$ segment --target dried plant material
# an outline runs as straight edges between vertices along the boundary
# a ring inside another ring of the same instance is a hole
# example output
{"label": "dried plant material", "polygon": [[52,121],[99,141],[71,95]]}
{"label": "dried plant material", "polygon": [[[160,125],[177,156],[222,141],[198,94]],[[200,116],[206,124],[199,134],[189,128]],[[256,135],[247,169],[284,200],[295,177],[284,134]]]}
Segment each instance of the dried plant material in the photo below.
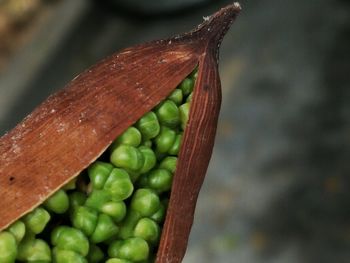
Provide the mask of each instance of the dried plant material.
{"label": "dried plant material", "polygon": [[224,35],[240,10],[239,4],[231,4],[207,19],[194,31],[165,40],[151,42],[126,49],[98,63],[75,78],[62,90],[51,96],[11,131],[0,139],[0,186],[1,206],[0,231],[10,224],[39,205],[97,159],[106,149],[114,139],[172,92],[180,82],[198,66],[198,75],[191,104],[189,119],[184,135],[172,187],[169,206],[157,256],[157,262],[180,262],[185,252],[197,197],[205,175],[212,152],[221,100],[220,80],[218,73],[218,49]]}

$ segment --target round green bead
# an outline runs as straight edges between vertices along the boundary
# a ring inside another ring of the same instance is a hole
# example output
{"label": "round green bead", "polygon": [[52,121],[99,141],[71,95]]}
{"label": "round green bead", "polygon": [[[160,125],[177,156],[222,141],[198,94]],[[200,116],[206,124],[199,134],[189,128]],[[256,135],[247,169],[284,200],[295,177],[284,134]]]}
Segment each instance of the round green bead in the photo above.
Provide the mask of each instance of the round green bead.
{"label": "round green bead", "polygon": [[134,231],[134,235],[135,237],[139,237],[145,240],[151,244],[155,244],[158,242],[160,234],[160,228],[156,222],[151,219],[147,218],[143,218],[138,221],[138,222],[135,227]]}
{"label": "round green bead", "polygon": [[173,174],[175,172],[176,168],[177,161],[177,157],[173,156],[168,156],[163,159],[159,165],[159,168],[168,170],[170,172]]}
{"label": "round green bead", "polygon": [[83,233],[83,232],[77,229],[71,227],[63,226],[59,226],[54,229],[51,233],[51,244],[56,247],[63,250],[70,250],[75,252],[85,257],[88,253],[89,249],[89,243],[87,238]]}
{"label": "round green bead", "polygon": [[186,78],[180,83],[179,87],[182,91],[184,96],[186,96],[190,94],[193,90],[194,86],[194,80],[191,78]]}
{"label": "round green bead", "polygon": [[161,193],[170,190],[172,181],[172,175],[168,170],[164,169],[157,169],[152,171],[151,171],[148,177],[148,186],[159,193]]}
{"label": "round green bead", "polygon": [[21,220],[17,220],[16,222],[11,225],[8,229],[9,232],[13,234],[15,238],[17,243],[21,242],[21,241],[25,235],[26,231],[25,225]]}
{"label": "round green bead", "polygon": [[133,263],[133,262],[128,260],[116,258],[112,258],[108,259],[105,263]]}
{"label": "round green bead", "polygon": [[51,250],[48,244],[44,241],[40,239],[24,239],[18,246],[18,252],[17,259],[22,261],[31,262],[35,261],[36,262],[51,262]]}
{"label": "round green bead", "polygon": [[175,89],[168,97],[168,99],[173,101],[176,105],[180,105],[182,102],[183,98],[183,94],[181,89]]}
{"label": "round green bead", "polygon": [[164,221],[166,212],[166,207],[164,203],[162,201],[159,208],[151,217],[150,215],[150,219],[151,219],[158,223],[159,224],[160,224]]}
{"label": "round green bead", "polygon": [[53,262],[56,263],[88,263],[88,262],[83,256],[78,253],[74,251],[62,249],[56,247],[56,248],[53,249]]}
{"label": "round green bead", "polygon": [[163,126],[162,125],[160,134],[155,138],[156,149],[157,153],[163,154],[161,153],[167,153],[174,143],[176,138],[176,132],[173,130],[168,128],[168,127]]}
{"label": "round green bead", "polygon": [[153,190],[145,188],[141,188],[136,191],[132,198],[130,208],[135,211],[139,213],[143,216],[147,217],[152,215],[158,210],[160,205],[160,201],[158,196]]}
{"label": "round green bead", "polygon": [[38,207],[31,212],[25,216],[23,217],[23,221],[25,224],[27,229],[28,229],[34,233],[34,234],[38,234],[42,232],[49,221],[50,219],[50,215],[44,208]]}
{"label": "round green bead", "polygon": [[96,228],[93,234],[91,235],[90,240],[93,243],[99,243],[109,239],[110,238],[114,236],[118,233],[119,229],[114,223],[112,219],[112,218],[105,214],[100,214],[97,223]]}
{"label": "round green bead", "polygon": [[122,169],[114,168],[111,173],[104,186],[104,190],[106,190],[110,195],[112,200],[117,201],[121,201],[128,198],[132,193],[134,188],[131,180],[129,175],[126,171]]}
{"label": "round green bead", "polygon": [[98,213],[96,210],[86,206],[78,206],[73,213],[72,220],[72,225],[77,229],[81,230],[86,236],[91,236],[94,231],[96,227],[98,218]]}
{"label": "round green bead", "polygon": [[188,97],[187,96],[186,102],[188,102],[188,103],[192,101],[193,93],[192,91]]}
{"label": "round green bead", "polygon": [[140,171],[139,171],[141,174],[146,173],[152,169],[156,164],[157,161],[156,156],[152,149],[149,148],[144,146],[140,146],[139,149],[142,154],[144,158],[144,163]]}
{"label": "round green bead", "polygon": [[67,183],[67,184],[62,187],[62,190],[66,191],[71,190],[72,190],[76,189],[76,185],[77,177],[74,178]]}
{"label": "round green bead", "polygon": [[126,145],[120,145],[113,151],[110,157],[110,159],[111,163],[115,165],[117,167],[128,169],[133,171],[137,171],[142,168],[144,161],[143,156],[140,151],[136,148],[132,146]]}
{"label": "round green bead", "polygon": [[66,212],[68,210],[69,206],[69,200],[68,196],[64,190],[61,189],[56,192],[44,202],[44,207],[50,211],[55,213],[58,214],[62,214]]}
{"label": "round green bead", "polygon": [[117,241],[111,244],[108,250],[109,254],[110,257],[114,257],[138,262],[139,261],[145,260],[148,258],[149,252],[149,247],[146,241],[141,238],[137,237],[133,237],[122,241]]}
{"label": "round green bead", "polygon": [[172,155],[178,155],[180,148],[182,140],[182,134],[178,134],[178,136],[177,134],[174,142],[170,149],[168,151],[169,154]]}
{"label": "round green bead", "polygon": [[123,133],[112,143],[111,148],[112,151],[120,145],[125,144],[123,145],[128,145],[136,147],[141,143],[141,139],[142,137],[140,132],[137,128],[133,127],[130,127]]}
{"label": "round green bead", "polygon": [[151,139],[155,137],[159,134],[160,128],[159,122],[157,116],[153,111],[147,113],[141,118],[140,118],[136,124],[137,129],[138,128],[142,135],[143,140],[147,140]]}
{"label": "round green bead", "polygon": [[88,262],[91,263],[97,263],[101,262],[104,258],[105,257],[104,253],[101,248],[91,243],[89,251],[87,258]]}
{"label": "round green bead", "polygon": [[100,209],[99,211],[112,217],[115,222],[119,222],[123,220],[126,214],[126,206],[124,202],[122,201],[112,201],[105,203]]}
{"label": "round green bead", "polygon": [[156,112],[159,122],[163,125],[165,125],[171,127],[175,127],[180,123],[180,119],[179,110],[176,104],[171,100],[164,100],[159,106],[156,110]]}
{"label": "round green bead", "polygon": [[5,263],[14,263],[17,255],[17,246],[16,239],[14,235],[6,231],[2,231],[4,232],[0,232],[0,262]]}
{"label": "round green bead", "polygon": [[97,161],[91,165],[89,166],[88,171],[89,178],[93,185],[93,189],[102,189],[109,175],[114,167],[109,163],[107,163],[103,162]]}
{"label": "round green bead", "polygon": [[184,131],[187,124],[189,116],[190,106],[190,102],[189,104],[188,102],[184,104],[179,107],[181,123],[182,130],[183,129]]}

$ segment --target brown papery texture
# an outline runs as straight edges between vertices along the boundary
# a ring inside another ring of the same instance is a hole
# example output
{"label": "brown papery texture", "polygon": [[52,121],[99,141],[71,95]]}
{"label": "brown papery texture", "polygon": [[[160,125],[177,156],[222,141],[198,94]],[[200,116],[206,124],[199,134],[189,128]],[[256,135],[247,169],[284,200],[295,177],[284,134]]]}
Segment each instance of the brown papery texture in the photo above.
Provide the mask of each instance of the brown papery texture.
{"label": "brown papery texture", "polygon": [[38,107],[11,131],[0,138],[0,231],[16,220],[39,205],[56,191],[86,168],[101,155],[116,137],[171,93],[182,80],[198,65],[198,76],[191,105],[189,121],[185,131],[173,183],[169,205],[156,262],[180,262],[185,254],[197,197],[205,175],[213,147],[221,99],[220,82],[218,72],[218,49],[224,35],[240,10],[240,6],[236,3],[222,9],[211,17],[206,18],[204,22],[191,32],[168,39],[151,42],[126,49],[103,60],[73,79],[65,88],[50,97]]}

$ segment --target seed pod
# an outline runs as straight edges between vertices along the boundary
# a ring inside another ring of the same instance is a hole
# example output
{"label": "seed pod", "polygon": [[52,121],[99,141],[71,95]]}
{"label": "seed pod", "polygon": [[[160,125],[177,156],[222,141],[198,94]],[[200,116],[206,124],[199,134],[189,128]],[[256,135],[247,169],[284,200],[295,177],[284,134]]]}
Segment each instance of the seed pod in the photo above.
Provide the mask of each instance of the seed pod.
{"label": "seed pod", "polygon": [[[75,78],[62,90],[51,96],[11,131],[0,138],[0,196],[1,200],[0,215],[0,231],[41,204],[62,187],[68,183],[100,156],[119,135],[162,101],[197,67],[198,76],[193,88],[191,103],[187,126],[182,138],[182,144],[178,157],[169,204],[156,261],[161,262],[180,262],[185,252],[189,233],[193,220],[193,216],[196,200],[208,166],[213,146],[221,100],[220,82],[218,72],[218,49],[224,35],[240,10],[239,4],[231,4],[207,19],[197,28],[189,33],[165,40],[151,42],[126,49],[101,61]],[[62,254],[67,253],[65,247],[59,247],[54,254],[58,259]],[[131,169],[137,171],[144,165],[140,158],[140,163],[132,164]],[[191,92],[192,87],[182,87],[183,94]],[[164,119],[163,125],[172,125],[172,120]],[[122,166],[130,163],[122,161]]]}

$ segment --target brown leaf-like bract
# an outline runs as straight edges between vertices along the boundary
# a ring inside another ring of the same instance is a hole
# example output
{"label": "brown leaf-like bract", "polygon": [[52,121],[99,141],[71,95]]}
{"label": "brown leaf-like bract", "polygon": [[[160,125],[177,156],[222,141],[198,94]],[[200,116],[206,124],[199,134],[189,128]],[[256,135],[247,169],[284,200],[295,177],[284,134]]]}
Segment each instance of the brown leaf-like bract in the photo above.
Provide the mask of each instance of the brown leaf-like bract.
{"label": "brown leaf-like bract", "polygon": [[198,64],[198,77],[195,85],[188,123],[184,135],[173,183],[169,205],[157,257],[157,262],[180,262],[184,255],[191,226],[197,197],[205,175],[213,147],[221,99],[220,83],[217,64],[219,47],[225,33],[240,10],[239,4],[231,4],[207,19],[192,32],[165,40],[156,41],[126,49],[101,61],[75,78],[62,90],[51,96],[11,131],[0,138],[0,231],[37,206],[86,168],[101,155],[116,137],[166,97]]}

